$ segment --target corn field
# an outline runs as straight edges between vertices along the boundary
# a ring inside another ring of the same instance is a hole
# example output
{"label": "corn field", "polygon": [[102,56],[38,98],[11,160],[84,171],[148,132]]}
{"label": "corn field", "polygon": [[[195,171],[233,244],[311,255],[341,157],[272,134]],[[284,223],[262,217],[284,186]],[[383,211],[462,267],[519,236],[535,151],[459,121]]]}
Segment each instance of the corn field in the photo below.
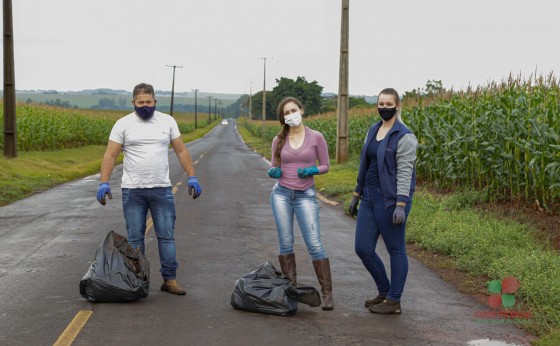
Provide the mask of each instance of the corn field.
{"label": "corn field", "polygon": [[500,84],[492,84],[485,88],[479,88],[462,93],[451,93],[425,106],[417,105],[409,108],[405,114],[408,124],[414,131],[419,141],[419,151],[418,168],[419,176],[443,188],[473,188],[485,190],[491,200],[521,200],[549,210],[558,210],[560,199],[560,89],[558,81],[552,76],[526,80],[510,78]]}
{"label": "corn field", "polygon": [[[77,110],[59,108],[41,105],[18,104],[16,111],[17,139],[17,151],[39,151],[81,147],[85,145],[103,145],[107,144],[110,132],[116,120],[131,111]],[[177,118],[180,133],[186,133],[194,130],[194,122],[190,113],[178,113]],[[3,130],[0,134],[0,150],[4,149]],[[208,124],[208,120],[200,120],[203,127]],[[4,118],[0,117],[0,125],[3,129]],[[0,110],[3,114],[3,104],[0,104]]]}
{"label": "corn field", "polygon": [[[525,79],[511,78],[502,82],[461,92],[449,92],[434,98],[406,100],[402,111],[403,120],[419,139],[417,170],[418,179],[429,182],[442,189],[476,189],[485,191],[490,201],[511,200],[525,202],[550,211],[560,211],[560,88],[557,78],[551,76]],[[380,118],[369,110],[351,109],[349,119],[349,151],[352,156],[360,153],[368,128]],[[337,119],[333,113],[305,119],[305,125],[322,132],[326,139],[331,157],[335,155]],[[280,129],[280,124],[263,128],[259,122],[246,125],[255,134],[271,142]]]}
{"label": "corn field", "polygon": [[[17,131],[17,147],[18,151],[37,151],[79,147],[92,144],[106,144],[108,139],[109,133],[115,121],[104,119],[100,119],[80,114],[80,111],[62,109],[45,106],[23,105],[19,104],[16,111]],[[2,139],[0,146],[3,147],[3,132],[0,136]],[[3,128],[3,117],[1,121]]]}

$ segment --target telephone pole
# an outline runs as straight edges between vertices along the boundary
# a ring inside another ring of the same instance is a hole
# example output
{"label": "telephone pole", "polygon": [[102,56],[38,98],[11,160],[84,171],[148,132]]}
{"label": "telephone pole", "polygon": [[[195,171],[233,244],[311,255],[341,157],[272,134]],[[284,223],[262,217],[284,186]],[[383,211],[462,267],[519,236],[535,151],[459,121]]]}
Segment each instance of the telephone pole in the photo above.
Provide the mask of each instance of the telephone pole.
{"label": "telephone pole", "polygon": [[170,115],[173,116],[173,112],[174,96],[174,87],[175,73],[175,69],[178,68],[182,68],[182,66],[171,65],[167,65],[168,67],[172,67],[173,69],[172,89],[171,93],[170,110]]}
{"label": "telephone pole", "polygon": [[208,124],[212,123],[211,122],[211,99],[214,97],[210,96],[207,96],[208,100],[209,100],[208,109]]}
{"label": "telephone pole", "polygon": [[6,158],[17,158],[16,123],[16,106],[15,83],[14,55],[13,42],[13,29],[12,0],[3,0],[3,6],[4,38],[3,42],[4,50],[4,89],[3,93],[4,99],[4,148],[3,153]]}
{"label": "telephone pole", "polygon": [[249,121],[253,120],[252,119],[252,84],[253,82],[251,81],[250,85],[250,89],[249,106]]}
{"label": "telephone pole", "polygon": [[218,99],[214,99],[215,103],[214,108],[214,120],[218,119],[217,118],[217,106],[219,101]]}
{"label": "telephone pole", "polygon": [[194,91],[195,95],[195,129],[197,129],[197,94],[199,90],[200,89],[191,89]]}
{"label": "telephone pole", "polygon": [[339,76],[339,87],[337,109],[338,116],[337,131],[336,154],[336,163],[346,162],[348,159],[348,115],[349,101],[348,78],[349,29],[349,0],[342,0],[341,30],[340,53]]}
{"label": "telephone pole", "polygon": [[261,58],[256,58],[258,59],[262,59],[264,63],[263,83],[263,87],[262,104],[262,125],[264,129],[266,117],[266,60],[269,59],[273,59],[275,58],[267,57],[263,57]]}

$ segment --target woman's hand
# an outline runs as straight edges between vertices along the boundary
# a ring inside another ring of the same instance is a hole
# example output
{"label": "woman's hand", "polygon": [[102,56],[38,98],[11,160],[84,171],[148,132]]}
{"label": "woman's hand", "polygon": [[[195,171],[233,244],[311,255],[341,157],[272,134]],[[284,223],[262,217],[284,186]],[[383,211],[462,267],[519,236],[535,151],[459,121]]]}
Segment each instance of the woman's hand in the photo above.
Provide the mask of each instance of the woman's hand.
{"label": "woman's hand", "polygon": [[349,212],[350,215],[352,216],[356,216],[358,212],[358,208],[360,197],[355,195],[354,195],[350,203]]}
{"label": "woman's hand", "polygon": [[282,173],[281,169],[278,167],[272,167],[268,170],[268,174],[270,178],[277,179],[281,177]]}

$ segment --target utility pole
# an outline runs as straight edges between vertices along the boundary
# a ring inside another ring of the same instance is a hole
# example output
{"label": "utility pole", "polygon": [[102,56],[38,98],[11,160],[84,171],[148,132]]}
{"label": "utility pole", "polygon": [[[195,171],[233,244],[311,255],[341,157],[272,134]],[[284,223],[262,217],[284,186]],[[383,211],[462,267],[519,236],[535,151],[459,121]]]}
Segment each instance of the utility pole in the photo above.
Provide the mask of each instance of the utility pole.
{"label": "utility pole", "polygon": [[214,120],[218,119],[217,118],[217,105],[219,101],[218,99],[214,99],[215,103],[214,108]]}
{"label": "utility pole", "polygon": [[266,117],[266,60],[269,59],[273,59],[275,58],[271,58],[263,57],[264,58],[259,58],[257,59],[262,59],[264,63],[263,83],[262,108],[262,123],[263,129],[264,129]]}
{"label": "utility pole", "polygon": [[207,96],[209,101],[208,112],[208,124],[212,123],[211,122],[211,99],[214,97],[210,96]]}
{"label": "utility pole", "polygon": [[3,0],[3,6],[4,38],[3,42],[4,50],[4,89],[3,93],[4,99],[4,139],[3,143],[4,147],[3,153],[6,158],[17,158],[16,123],[16,106],[15,83],[14,55],[13,42],[13,29],[12,0]]}
{"label": "utility pole", "polygon": [[191,89],[194,91],[195,95],[195,129],[197,129],[197,94],[199,90],[200,89]]}
{"label": "utility pole", "polygon": [[349,0],[342,0],[341,30],[340,53],[339,76],[339,86],[337,111],[338,117],[336,151],[336,163],[342,163],[348,161],[348,115],[349,101],[348,78],[349,29]]}
{"label": "utility pole", "polygon": [[252,83],[253,83],[251,80],[250,89],[249,106],[249,121],[253,120],[252,119]]}
{"label": "utility pole", "polygon": [[174,96],[174,87],[175,73],[175,69],[178,68],[182,68],[182,66],[171,65],[167,65],[168,67],[172,67],[173,68],[173,72],[172,89],[171,93],[170,110],[170,115],[173,116],[173,112]]}

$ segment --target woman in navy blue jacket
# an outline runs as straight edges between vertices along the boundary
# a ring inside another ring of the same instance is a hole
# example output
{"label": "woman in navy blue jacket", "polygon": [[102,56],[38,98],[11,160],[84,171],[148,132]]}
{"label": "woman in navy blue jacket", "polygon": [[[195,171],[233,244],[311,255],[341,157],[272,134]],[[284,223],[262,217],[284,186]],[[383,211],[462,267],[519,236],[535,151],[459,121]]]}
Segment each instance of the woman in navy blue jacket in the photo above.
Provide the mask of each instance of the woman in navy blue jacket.
{"label": "woman in navy blue jacket", "polygon": [[[396,90],[388,88],[381,91],[378,97],[378,110],[382,120],[373,125],[369,130],[361,152],[361,157],[356,186],[350,206],[350,215],[357,215],[355,242],[355,251],[374,280],[378,291],[377,297],[365,301],[365,305],[371,312],[384,314],[401,313],[400,301],[408,271],[408,262],[405,243],[405,233],[406,219],[410,211],[416,180],[415,168],[417,141],[415,136],[400,119],[400,99]],[[375,251],[380,234],[390,255],[391,277],[389,281],[384,264]]]}

